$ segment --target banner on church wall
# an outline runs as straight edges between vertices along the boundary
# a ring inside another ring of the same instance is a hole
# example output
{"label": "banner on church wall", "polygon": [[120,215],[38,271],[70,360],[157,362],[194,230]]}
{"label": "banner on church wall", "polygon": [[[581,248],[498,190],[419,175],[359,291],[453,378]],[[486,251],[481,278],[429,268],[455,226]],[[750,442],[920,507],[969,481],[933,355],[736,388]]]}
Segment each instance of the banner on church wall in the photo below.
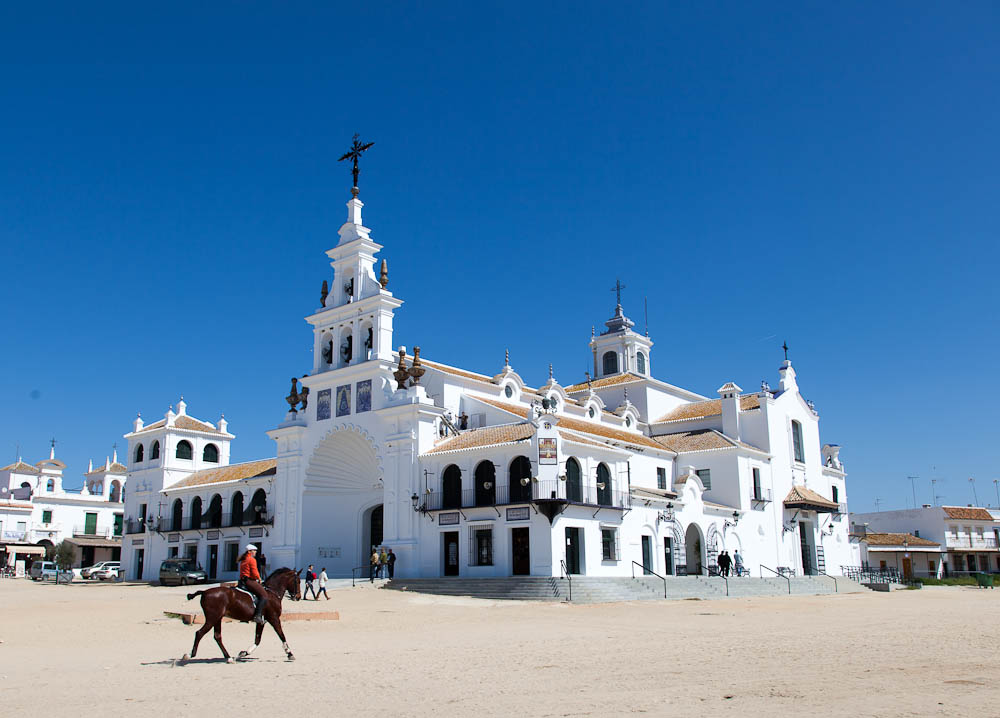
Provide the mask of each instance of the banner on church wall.
{"label": "banner on church wall", "polygon": [[357,383],[356,410],[357,413],[366,412],[371,410],[371,400],[372,380],[366,380]]}
{"label": "banner on church wall", "polygon": [[331,395],[332,393],[330,389],[325,389],[318,392],[317,409],[317,420],[331,419]]}
{"label": "banner on church wall", "polygon": [[538,444],[539,464],[558,464],[556,445],[556,439],[552,438],[538,438]]}
{"label": "banner on church wall", "polygon": [[351,414],[351,390],[352,388],[350,384],[338,386],[336,390],[336,417],[346,416]]}

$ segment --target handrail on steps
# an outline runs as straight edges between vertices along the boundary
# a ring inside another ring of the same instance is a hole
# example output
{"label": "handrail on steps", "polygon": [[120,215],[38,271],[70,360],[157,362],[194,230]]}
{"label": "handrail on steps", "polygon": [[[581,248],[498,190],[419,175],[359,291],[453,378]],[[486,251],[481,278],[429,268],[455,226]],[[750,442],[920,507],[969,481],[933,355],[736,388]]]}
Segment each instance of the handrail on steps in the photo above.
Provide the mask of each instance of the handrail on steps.
{"label": "handrail on steps", "polygon": [[[788,594],[790,595],[791,592],[790,587],[790,582],[789,578],[785,575],[775,570],[761,564],[760,567],[762,569],[766,569],[777,576],[785,579],[788,586]],[[761,576],[763,579],[763,571],[761,571]]]}
{"label": "handrail on steps", "polygon": [[632,563],[632,578],[635,579],[635,566],[639,566],[643,570],[644,574],[654,575],[663,580],[664,588],[664,598],[667,599],[667,581],[665,577],[658,574],[647,567],[633,560]]}
{"label": "handrail on steps", "polygon": [[833,580],[835,587],[835,593],[840,593],[837,585],[837,579],[834,577],[829,575],[823,571],[817,570],[816,574],[824,576]]}
{"label": "handrail on steps", "polygon": [[356,567],[352,568],[352,587],[354,587],[356,578],[359,580],[364,576],[357,572],[362,571],[368,569],[369,571],[373,569],[370,565],[368,566],[364,566]]}
{"label": "handrail on steps", "polygon": [[728,598],[729,594],[728,578],[724,575],[722,573],[720,569],[716,568],[714,573],[712,567],[705,567],[708,576],[716,576],[721,578],[725,581],[726,589],[726,595]]}
{"label": "handrail on steps", "polygon": [[572,579],[567,567],[566,563],[564,559],[560,559],[561,577],[566,579],[568,583],[568,601],[572,603]]}

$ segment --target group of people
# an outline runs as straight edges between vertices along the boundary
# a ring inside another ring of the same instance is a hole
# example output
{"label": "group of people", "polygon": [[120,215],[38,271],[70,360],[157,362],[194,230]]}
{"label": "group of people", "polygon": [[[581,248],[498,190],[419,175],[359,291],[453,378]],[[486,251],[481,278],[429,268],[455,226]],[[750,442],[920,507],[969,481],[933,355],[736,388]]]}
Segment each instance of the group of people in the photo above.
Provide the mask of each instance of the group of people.
{"label": "group of people", "polygon": [[733,556],[730,556],[727,550],[723,550],[717,560],[720,575],[727,577],[731,575],[740,576],[745,573],[742,556],[740,555],[738,550],[734,550]]}
{"label": "group of people", "polygon": [[396,557],[391,548],[387,550],[384,548],[380,551],[373,547],[373,551],[370,558],[370,581],[374,582],[375,578],[388,578],[390,579],[394,577],[394,566],[396,561]]}
{"label": "group of people", "polygon": [[[325,567],[321,568],[321,573],[317,576],[314,570],[314,565],[310,564],[307,569],[304,577],[305,585],[305,589],[303,593],[303,600],[307,600],[309,592],[312,592],[314,600],[318,600],[319,594],[323,594],[328,601],[330,599],[326,589],[328,578]],[[317,592],[315,586],[318,579],[319,591]]]}

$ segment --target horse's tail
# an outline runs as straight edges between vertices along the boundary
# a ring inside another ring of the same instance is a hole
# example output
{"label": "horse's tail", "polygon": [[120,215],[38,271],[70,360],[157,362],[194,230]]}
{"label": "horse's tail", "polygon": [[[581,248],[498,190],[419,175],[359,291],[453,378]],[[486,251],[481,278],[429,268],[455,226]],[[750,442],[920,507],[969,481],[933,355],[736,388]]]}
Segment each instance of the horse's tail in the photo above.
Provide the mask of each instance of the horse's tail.
{"label": "horse's tail", "polygon": [[203,594],[207,592],[205,590],[201,590],[191,593],[187,594],[187,600],[191,600],[195,597]]}

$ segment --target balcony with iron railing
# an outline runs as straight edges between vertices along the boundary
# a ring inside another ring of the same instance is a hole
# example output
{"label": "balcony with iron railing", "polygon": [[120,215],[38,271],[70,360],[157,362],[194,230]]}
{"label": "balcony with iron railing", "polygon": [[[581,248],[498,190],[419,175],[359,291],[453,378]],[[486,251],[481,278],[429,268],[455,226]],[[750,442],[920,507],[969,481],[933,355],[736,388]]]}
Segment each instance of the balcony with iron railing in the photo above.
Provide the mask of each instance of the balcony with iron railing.
{"label": "balcony with iron railing", "polygon": [[427,511],[446,510],[534,503],[540,501],[558,501],[589,506],[623,509],[631,506],[629,492],[616,490],[607,486],[574,484],[564,481],[537,481],[529,480],[527,484],[516,483],[512,486],[505,484],[497,485],[491,482],[488,488],[484,485],[476,488],[450,492],[431,492],[424,495],[421,507]]}
{"label": "balcony with iron railing", "polygon": [[955,536],[951,535],[946,535],[946,548],[954,550],[972,549],[985,550],[998,550],[998,545],[996,538],[992,537],[983,537],[964,535]]}
{"label": "balcony with iron railing", "polygon": [[161,516],[156,520],[154,530],[161,532],[170,532],[196,530],[265,526],[273,526],[274,520],[273,514],[264,510],[255,510],[249,509],[241,513],[223,513],[205,514],[197,517],[191,516],[180,516],[180,521],[176,521],[174,516]]}
{"label": "balcony with iron railing", "polygon": [[73,526],[73,537],[108,538],[121,535],[112,526],[80,525]]}

